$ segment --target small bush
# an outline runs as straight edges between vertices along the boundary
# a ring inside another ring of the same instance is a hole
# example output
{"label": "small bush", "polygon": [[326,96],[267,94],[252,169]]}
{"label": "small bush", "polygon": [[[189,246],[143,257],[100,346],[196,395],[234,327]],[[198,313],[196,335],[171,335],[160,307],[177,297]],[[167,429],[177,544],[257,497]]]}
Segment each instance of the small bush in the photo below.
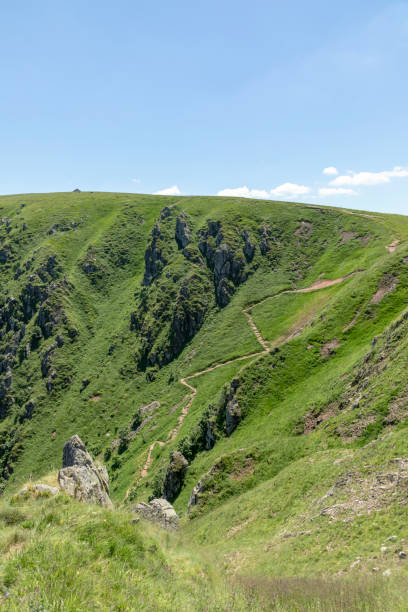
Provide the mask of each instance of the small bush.
{"label": "small bush", "polygon": [[26,515],[17,508],[5,508],[0,511],[0,520],[4,522],[7,526],[13,525],[24,522],[27,519]]}
{"label": "small bush", "polygon": [[131,427],[132,431],[135,431],[141,424],[143,420],[143,416],[140,410],[141,409],[137,409],[133,417]]}
{"label": "small bush", "polygon": [[105,463],[109,461],[110,460],[112,455],[112,451],[110,447],[109,447],[105,449],[104,454],[104,461]]}
{"label": "small bush", "polygon": [[122,464],[121,458],[115,455],[112,461],[111,466],[112,471],[116,471],[116,470],[120,469],[120,468]]}
{"label": "small bush", "polygon": [[122,429],[119,432],[119,440],[118,453],[121,454],[127,450],[130,440],[130,433],[128,428],[127,427]]}
{"label": "small bush", "polygon": [[153,478],[152,483],[152,494],[151,499],[161,497],[163,493],[163,488],[165,475],[166,473],[166,468],[162,466]]}

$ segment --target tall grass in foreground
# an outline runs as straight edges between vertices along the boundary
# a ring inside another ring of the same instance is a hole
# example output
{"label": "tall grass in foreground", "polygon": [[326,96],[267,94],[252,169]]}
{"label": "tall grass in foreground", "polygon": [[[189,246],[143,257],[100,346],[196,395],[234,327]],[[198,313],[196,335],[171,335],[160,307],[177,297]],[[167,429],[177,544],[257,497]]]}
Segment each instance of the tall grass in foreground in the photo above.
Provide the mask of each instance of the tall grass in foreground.
{"label": "tall grass in foreground", "polygon": [[61,494],[55,498],[31,497],[0,506],[0,609],[5,611],[68,612],[105,610],[109,611],[184,612],[237,612],[269,610],[280,612],[369,612],[405,611],[404,603],[408,598],[408,589],[404,584],[374,576],[358,579],[338,579],[227,577],[200,550],[177,537],[142,522],[133,525],[129,513],[80,504]]}
{"label": "tall grass in foreground", "polygon": [[[401,578],[399,581],[366,576],[350,577],[346,579],[335,579],[295,577],[291,578],[269,578],[245,577],[238,580],[241,590],[241,594],[246,602],[249,610],[261,607],[265,610],[280,612],[402,612],[407,610],[408,594],[408,587]],[[250,607],[254,602],[255,608]]]}

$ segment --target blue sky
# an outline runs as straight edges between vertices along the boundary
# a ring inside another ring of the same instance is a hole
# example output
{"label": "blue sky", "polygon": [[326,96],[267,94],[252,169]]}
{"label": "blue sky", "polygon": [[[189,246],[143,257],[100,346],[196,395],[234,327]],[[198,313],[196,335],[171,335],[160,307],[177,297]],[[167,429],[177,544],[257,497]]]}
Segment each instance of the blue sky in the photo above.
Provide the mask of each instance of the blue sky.
{"label": "blue sky", "polygon": [[0,193],[63,191],[75,189],[152,193],[163,190],[183,194],[233,194],[296,200],[408,214],[408,3],[373,0],[312,1],[208,0],[204,1],[125,0],[3,1],[0,10]]}

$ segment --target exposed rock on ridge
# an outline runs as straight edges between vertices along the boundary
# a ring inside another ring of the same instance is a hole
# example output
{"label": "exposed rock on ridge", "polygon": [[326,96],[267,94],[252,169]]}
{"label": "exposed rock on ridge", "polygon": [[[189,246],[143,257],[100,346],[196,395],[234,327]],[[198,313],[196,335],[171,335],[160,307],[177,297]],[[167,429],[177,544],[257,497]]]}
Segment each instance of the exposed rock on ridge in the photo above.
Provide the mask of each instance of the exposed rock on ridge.
{"label": "exposed rock on ridge", "polygon": [[149,504],[142,502],[138,503],[134,508],[134,512],[138,516],[137,521],[140,517],[152,522],[157,523],[167,529],[177,529],[178,525],[178,517],[172,505],[167,500],[160,498],[152,500]]}
{"label": "exposed rock on ridge", "polygon": [[183,213],[176,219],[175,238],[178,245],[179,249],[184,249],[190,242],[191,236],[191,232],[189,227],[187,221],[185,213]]}
{"label": "exposed rock on ridge", "polygon": [[145,271],[143,281],[143,286],[149,286],[158,275],[166,264],[167,260],[163,252],[160,242],[162,235],[159,223],[157,221],[151,233],[151,240],[145,252]]}
{"label": "exposed rock on ridge", "polygon": [[93,503],[110,508],[114,508],[109,496],[109,477],[105,466],[96,466],[82,441],[78,435],[74,435],[71,439],[66,442],[63,449],[63,468],[59,471],[58,478],[59,486],[71,496],[81,501],[88,503]]}
{"label": "exposed rock on ridge", "polygon": [[206,258],[208,267],[213,271],[213,277],[215,290],[216,300],[219,306],[223,307],[227,305],[235,291],[235,288],[244,282],[249,275],[245,269],[246,261],[250,261],[253,257],[255,249],[249,238],[249,234],[246,230],[242,233],[241,237],[244,243],[243,247],[246,252],[245,258],[243,249],[237,245],[231,245],[224,235],[222,229],[221,223],[207,220],[207,230],[201,230],[200,235],[200,240],[198,246],[202,255]]}

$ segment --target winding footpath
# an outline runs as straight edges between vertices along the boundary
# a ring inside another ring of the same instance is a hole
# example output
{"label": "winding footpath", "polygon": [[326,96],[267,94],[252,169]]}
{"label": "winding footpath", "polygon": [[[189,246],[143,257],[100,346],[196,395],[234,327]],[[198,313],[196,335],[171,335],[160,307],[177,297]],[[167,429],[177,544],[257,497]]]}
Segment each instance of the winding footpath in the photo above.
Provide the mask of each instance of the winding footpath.
{"label": "winding footpath", "polygon": [[[238,357],[225,362],[221,362],[183,378],[178,381],[187,388],[191,392],[186,396],[187,400],[182,409],[176,426],[169,431],[166,442],[157,440],[150,445],[146,461],[141,472],[141,477],[145,479],[152,461],[152,457],[153,451],[156,445],[162,447],[175,439],[181,427],[183,422],[189,411],[198,389],[188,382],[186,382],[204,374],[233,363],[261,356],[270,352],[271,348],[270,344],[263,338],[261,333],[256,326],[251,313],[252,308],[269,300],[275,299],[284,294],[293,293],[308,293],[330,287],[340,283],[356,273],[356,271],[346,276],[331,280],[321,280],[314,283],[309,287],[301,289],[287,289],[246,306],[242,311],[247,318],[250,327],[258,342],[261,346],[262,350],[258,352]],[[289,340],[294,334],[282,340],[281,344]]]}

